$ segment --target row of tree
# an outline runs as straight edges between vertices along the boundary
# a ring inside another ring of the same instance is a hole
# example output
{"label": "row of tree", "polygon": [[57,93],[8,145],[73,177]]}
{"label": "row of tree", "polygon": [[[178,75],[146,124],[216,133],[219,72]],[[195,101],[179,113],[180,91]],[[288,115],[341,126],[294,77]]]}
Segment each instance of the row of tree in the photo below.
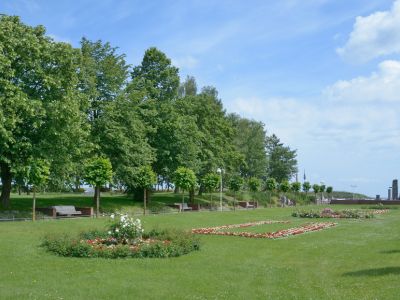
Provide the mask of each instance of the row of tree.
{"label": "row of tree", "polygon": [[[223,169],[224,183],[234,178],[273,178],[278,182],[289,180],[297,171],[296,151],[284,146],[276,135],[268,136],[263,123],[226,113],[214,87],[206,86],[199,91],[194,77],[187,77],[181,84],[178,70],[167,56],[156,48],[151,48],[146,51],[140,65],[133,67],[128,65],[123,54],[119,54],[116,48],[107,43],[82,38],[80,48],[74,48],[69,43],[57,42],[47,36],[43,26],[32,27],[24,24],[16,16],[0,16],[0,173],[2,186],[1,201],[4,206],[9,206],[12,183],[23,187],[30,183],[26,171],[38,161],[44,161],[49,165],[48,189],[60,190],[68,186],[78,189],[84,180],[86,162],[95,156],[110,159],[113,171],[113,185],[133,191],[142,190],[141,173],[146,168],[154,171],[160,184],[165,187],[172,183],[174,173],[180,167],[190,168],[198,178],[204,178],[218,168]],[[207,189],[205,181],[200,181],[199,194]]]}

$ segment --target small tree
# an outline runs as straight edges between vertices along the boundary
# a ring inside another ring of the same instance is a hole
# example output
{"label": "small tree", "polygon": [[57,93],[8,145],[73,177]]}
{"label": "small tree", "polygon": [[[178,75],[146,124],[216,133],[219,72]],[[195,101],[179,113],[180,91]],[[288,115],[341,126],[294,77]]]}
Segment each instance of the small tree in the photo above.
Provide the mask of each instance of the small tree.
{"label": "small tree", "polygon": [[333,191],[333,187],[332,186],[328,186],[326,189],[326,191],[330,200],[331,198],[332,200],[331,195]]}
{"label": "small tree", "polygon": [[212,197],[212,193],[218,186],[220,179],[218,175],[218,174],[213,173],[209,173],[205,175],[202,181],[205,191],[209,193],[210,195],[210,210],[212,207],[213,201]]}
{"label": "small tree", "polygon": [[307,197],[307,193],[310,191],[311,187],[311,186],[310,182],[306,181],[305,181],[302,186],[303,193],[304,191]]}
{"label": "small tree", "polygon": [[269,194],[270,202],[270,208],[272,205],[272,201],[271,196],[272,198],[272,192],[276,190],[277,186],[277,182],[276,182],[275,178],[269,177],[266,181],[265,187]]}
{"label": "small tree", "polygon": [[243,178],[238,175],[235,175],[229,180],[228,185],[229,189],[234,193],[234,212],[236,208],[236,193],[242,188],[243,184]]}
{"label": "small tree", "polygon": [[[290,190],[290,183],[286,180],[282,181],[279,185],[279,191],[282,192],[284,197],[286,197],[286,193]],[[283,207],[285,204],[286,203],[283,203]]]}
{"label": "small tree", "polygon": [[47,161],[39,159],[32,161],[27,170],[27,173],[28,183],[32,185],[33,195],[32,216],[32,220],[35,221],[36,217],[36,212],[35,214],[36,206],[36,191],[37,187],[42,185],[46,183],[48,179],[50,173],[50,169],[49,164]]}
{"label": "small tree", "polygon": [[99,215],[100,197],[100,187],[111,181],[112,177],[112,166],[110,160],[107,158],[102,157],[98,157],[92,159],[88,161],[85,167],[84,176],[84,180],[89,184],[95,187],[95,194],[94,198],[96,205],[96,217],[100,216]]}
{"label": "small tree", "polygon": [[261,183],[260,179],[255,177],[251,177],[248,182],[248,186],[253,195],[253,199],[254,203],[253,202],[253,207],[255,210],[255,193],[260,190]]}
{"label": "small tree", "polygon": [[321,202],[324,197],[324,193],[326,188],[326,186],[322,184],[321,186],[320,184],[319,191],[321,194],[321,198],[320,196]]}
{"label": "small tree", "polygon": [[144,208],[143,213],[145,216],[146,212],[146,204],[148,203],[147,190],[152,188],[151,187],[157,182],[157,177],[153,170],[152,170],[151,166],[143,166],[139,168],[139,169],[136,181],[138,187],[142,188],[143,189],[144,201],[143,200]]}
{"label": "small tree", "polygon": [[317,195],[320,189],[320,186],[317,184],[313,184],[312,187],[313,191],[315,194],[315,200],[317,204]]}
{"label": "small tree", "polygon": [[296,197],[297,198],[301,188],[301,183],[299,182],[293,182],[290,187],[291,191],[295,193]]}
{"label": "small tree", "polygon": [[178,168],[174,173],[174,184],[182,190],[182,206],[184,202],[184,191],[186,190],[190,191],[189,190],[195,186],[196,182],[196,178],[195,174],[191,169],[184,167],[178,167]]}

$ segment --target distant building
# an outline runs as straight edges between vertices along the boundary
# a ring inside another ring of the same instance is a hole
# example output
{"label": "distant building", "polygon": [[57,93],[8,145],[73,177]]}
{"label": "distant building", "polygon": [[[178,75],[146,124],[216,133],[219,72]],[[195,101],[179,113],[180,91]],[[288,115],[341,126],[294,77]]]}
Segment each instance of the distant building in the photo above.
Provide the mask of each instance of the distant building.
{"label": "distant building", "polygon": [[396,179],[394,179],[392,183],[392,200],[397,200],[399,199],[398,190],[398,180]]}

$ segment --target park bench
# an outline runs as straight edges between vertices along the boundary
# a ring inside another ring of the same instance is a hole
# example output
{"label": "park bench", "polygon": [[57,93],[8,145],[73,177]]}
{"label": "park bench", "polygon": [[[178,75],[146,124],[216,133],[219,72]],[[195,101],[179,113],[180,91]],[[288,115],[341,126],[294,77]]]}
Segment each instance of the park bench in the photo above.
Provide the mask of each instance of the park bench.
{"label": "park bench", "polygon": [[258,202],[256,201],[239,201],[238,204],[239,206],[247,209],[248,208],[257,208],[258,206]]}
{"label": "park bench", "polygon": [[54,218],[60,216],[60,217],[83,216],[93,216],[93,208],[91,207],[78,207],[67,205],[59,205],[57,206],[53,206],[45,208],[36,208],[36,210],[41,212]]}
{"label": "park bench", "polygon": [[69,216],[78,215],[82,215],[82,212],[75,209],[75,206],[52,206],[56,211],[56,215],[61,216]]}
{"label": "park bench", "polygon": [[180,212],[181,211],[191,211],[192,209],[192,207],[189,207],[187,203],[174,203],[173,207],[178,208]]}

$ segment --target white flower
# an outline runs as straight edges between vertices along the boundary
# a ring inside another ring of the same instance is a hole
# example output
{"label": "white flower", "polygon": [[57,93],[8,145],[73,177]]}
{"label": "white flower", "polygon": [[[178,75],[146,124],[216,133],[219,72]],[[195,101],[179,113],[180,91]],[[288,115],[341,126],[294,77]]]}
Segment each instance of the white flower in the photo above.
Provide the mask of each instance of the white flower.
{"label": "white flower", "polygon": [[110,215],[111,219],[114,219],[116,217],[114,216],[116,215],[112,214]]}
{"label": "white flower", "polygon": [[116,228],[115,231],[117,234],[119,232],[119,228]]}
{"label": "white flower", "polygon": [[110,231],[108,231],[108,234],[111,235],[113,233]]}

